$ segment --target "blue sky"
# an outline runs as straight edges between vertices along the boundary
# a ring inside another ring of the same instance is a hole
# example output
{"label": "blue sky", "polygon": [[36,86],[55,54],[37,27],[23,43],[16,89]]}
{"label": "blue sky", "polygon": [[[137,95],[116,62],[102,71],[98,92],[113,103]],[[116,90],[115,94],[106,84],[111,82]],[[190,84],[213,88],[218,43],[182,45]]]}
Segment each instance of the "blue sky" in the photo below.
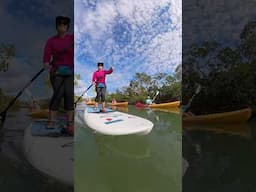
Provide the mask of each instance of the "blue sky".
{"label": "blue sky", "polygon": [[[26,0],[19,1],[13,0],[1,0],[0,5],[1,40],[0,43],[12,43],[16,48],[16,57],[11,61],[9,71],[7,72],[0,72],[0,87],[9,94],[16,94],[42,67],[42,60],[43,50],[46,40],[51,36],[55,35],[56,31],[55,28],[55,19],[56,15],[67,15],[73,18],[74,7],[73,0],[60,1],[58,0],[47,0],[43,1],[39,0],[32,0],[34,1]],[[34,97],[49,97],[52,93],[46,89],[43,82],[48,72],[44,72],[40,78],[35,81],[29,89]],[[22,98],[26,98],[25,94]]]}
{"label": "blue sky", "polygon": [[[181,18],[181,0],[139,0],[90,0],[86,1],[80,0],[75,0],[75,72],[81,74],[83,82],[81,86],[88,87],[91,82],[92,73],[96,70],[96,65],[98,61],[104,61],[106,70],[112,65],[115,72],[107,77],[108,91],[113,92],[117,89],[127,85],[136,72],[144,72],[151,75],[159,72],[172,73],[177,65],[181,63]],[[93,90],[89,95],[93,95]]]}

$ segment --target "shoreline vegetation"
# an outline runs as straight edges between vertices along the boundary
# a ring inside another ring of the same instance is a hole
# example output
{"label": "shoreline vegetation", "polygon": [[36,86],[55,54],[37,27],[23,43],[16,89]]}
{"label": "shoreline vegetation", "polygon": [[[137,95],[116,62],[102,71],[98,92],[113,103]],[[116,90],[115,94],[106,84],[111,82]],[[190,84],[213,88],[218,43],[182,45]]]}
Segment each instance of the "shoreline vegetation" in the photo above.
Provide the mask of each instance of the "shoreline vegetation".
{"label": "shoreline vegetation", "polygon": [[[12,99],[14,98],[13,96],[9,96],[3,93],[2,89],[0,87],[0,112],[4,110]],[[17,100],[14,105],[9,109],[12,110],[17,110],[26,103],[23,102],[18,100]]]}
{"label": "shoreline vegetation", "polygon": [[255,46],[256,42],[256,33],[254,32],[256,28],[256,21],[252,21],[247,24],[240,33],[240,40],[235,47],[224,46],[217,42],[205,42],[201,44],[191,46],[183,58],[182,74],[182,99],[183,105],[187,103],[194,93],[199,83],[201,86],[201,91],[196,95],[191,104],[190,109],[194,114],[206,114],[236,110],[248,107],[251,107],[255,118],[256,112],[256,91],[255,87],[256,79],[256,54],[255,56],[256,48]]}
{"label": "shoreline vegetation", "polygon": [[[116,93],[108,93],[106,97],[106,102],[111,102],[114,97],[118,102],[122,102],[127,101],[131,104],[136,104],[136,102],[140,102],[144,103],[148,95],[152,100],[158,90],[159,92],[154,102],[156,103],[160,103],[176,101],[181,99],[181,65],[179,65],[173,74],[159,73],[152,76],[148,75],[145,73],[135,73],[133,80],[130,81],[128,85],[116,90]],[[81,79],[79,74],[75,76],[75,79]],[[75,101],[77,100],[79,96],[75,96]],[[76,80],[75,81],[75,85],[77,85]]]}

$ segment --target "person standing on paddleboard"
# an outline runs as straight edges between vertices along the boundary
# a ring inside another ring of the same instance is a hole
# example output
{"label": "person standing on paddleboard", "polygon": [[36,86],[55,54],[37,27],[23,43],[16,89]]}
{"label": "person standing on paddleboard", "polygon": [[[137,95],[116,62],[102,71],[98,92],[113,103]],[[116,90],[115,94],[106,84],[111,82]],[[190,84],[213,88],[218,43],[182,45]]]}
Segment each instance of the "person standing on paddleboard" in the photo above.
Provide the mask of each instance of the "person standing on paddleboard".
{"label": "person standing on paddleboard", "polygon": [[70,18],[63,16],[56,16],[56,27],[57,33],[54,37],[49,38],[45,45],[43,59],[44,67],[50,71],[50,80],[53,90],[53,95],[50,102],[49,107],[49,118],[47,128],[53,128],[55,127],[57,111],[58,111],[60,104],[62,98],[64,98],[64,109],[66,110],[68,122],[67,127],[69,133],[73,135],[74,129],[74,117],[73,113],[74,107],[74,54],[74,35],[69,34],[67,33],[70,25]]}
{"label": "person standing on paddleboard", "polygon": [[100,62],[96,65],[98,66],[98,70],[93,73],[93,76],[92,81],[95,86],[96,92],[97,94],[95,100],[95,108],[98,108],[98,103],[101,99],[102,106],[102,110],[103,112],[106,111],[105,108],[105,101],[106,87],[106,83],[105,81],[106,75],[111,74],[113,72],[113,68],[111,66],[109,70],[104,70],[104,63]]}
{"label": "person standing on paddleboard", "polygon": [[153,104],[152,103],[152,101],[149,95],[146,100],[146,104],[149,105]]}

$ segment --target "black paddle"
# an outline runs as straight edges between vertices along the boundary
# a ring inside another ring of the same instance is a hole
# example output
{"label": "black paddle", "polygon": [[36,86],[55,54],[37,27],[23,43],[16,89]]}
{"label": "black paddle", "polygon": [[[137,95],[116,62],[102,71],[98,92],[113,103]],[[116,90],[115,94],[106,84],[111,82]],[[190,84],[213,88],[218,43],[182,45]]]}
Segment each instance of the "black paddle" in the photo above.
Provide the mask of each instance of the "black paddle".
{"label": "black paddle", "polygon": [[45,69],[46,68],[42,68],[29,82],[25,85],[21,91],[19,91],[15,98],[12,100],[11,101],[5,109],[0,113],[0,117],[1,125],[3,125],[5,121],[7,112],[9,109],[21,95],[27,87],[31,85],[31,84]]}
{"label": "black paddle", "polygon": [[77,104],[83,96],[94,84],[91,84],[82,94],[77,100],[74,104],[75,105],[75,109]]}

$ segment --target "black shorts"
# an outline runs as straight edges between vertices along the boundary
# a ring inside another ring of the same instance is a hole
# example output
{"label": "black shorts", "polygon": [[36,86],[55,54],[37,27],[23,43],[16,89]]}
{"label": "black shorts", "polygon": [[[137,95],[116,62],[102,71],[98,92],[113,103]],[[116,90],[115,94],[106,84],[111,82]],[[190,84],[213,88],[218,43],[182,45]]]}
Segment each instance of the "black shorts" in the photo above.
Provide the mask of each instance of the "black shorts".
{"label": "black shorts", "polygon": [[96,102],[100,102],[98,101],[101,100],[101,102],[105,102],[106,87],[101,88],[97,87],[96,89],[97,95],[95,99]]}
{"label": "black shorts", "polygon": [[59,108],[61,101],[62,98],[64,98],[64,109],[68,111],[70,111],[74,110],[74,75],[64,76],[55,75],[51,75],[51,77],[50,78],[53,89],[53,95],[50,102],[49,107],[49,109],[53,111],[57,111]]}

